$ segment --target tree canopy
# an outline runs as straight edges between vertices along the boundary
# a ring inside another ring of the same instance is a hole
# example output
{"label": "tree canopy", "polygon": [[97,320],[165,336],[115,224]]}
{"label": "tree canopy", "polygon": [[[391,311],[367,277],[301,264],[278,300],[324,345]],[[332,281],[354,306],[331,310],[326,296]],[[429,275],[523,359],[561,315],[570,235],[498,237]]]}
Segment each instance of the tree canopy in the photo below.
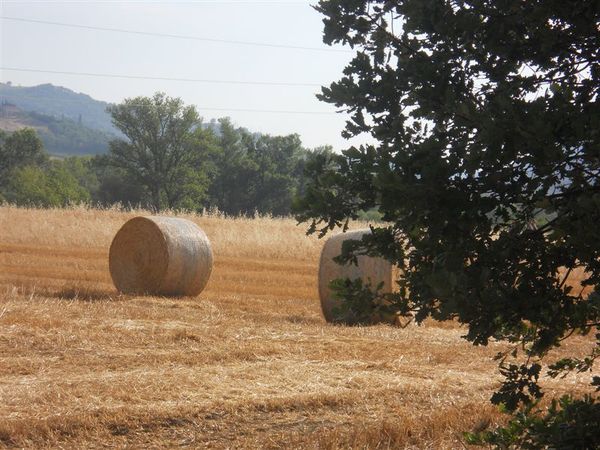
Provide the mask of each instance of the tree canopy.
{"label": "tree canopy", "polygon": [[[293,198],[305,188],[304,168],[311,160],[332,150],[327,146],[311,150],[304,148],[298,135],[275,136],[253,132],[241,127],[236,127],[227,117],[204,125],[199,118],[187,122],[192,125],[183,134],[178,132],[167,134],[166,122],[177,120],[174,114],[153,112],[155,98],[130,99],[126,108],[120,110],[120,120],[125,120],[134,140],[113,140],[113,153],[92,156],[51,157],[51,162],[35,130],[21,130],[11,134],[0,132],[0,201],[8,201],[20,205],[55,206],[83,202],[101,206],[117,205],[124,208],[147,207],[156,210],[167,208],[188,211],[217,210],[229,215],[271,214],[279,216],[289,215]],[[147,128],[138,120],[133,107],[147,108],[146,113],[158,121]],[[62,189],[68,185],[73,186],[72,180],[82,189]],[[169,99],[181,105],[181,99]],[[159,98],[165,99],[164,94],[157,94]],[[159,129],[151,128],[160,122]],[[51,181],[58,176],[57,184]]]}
{"label": "tree canopy", "polygon": [[204,164],[211,149],[211,133],[201,127],[201,120],[194,106],[185,106],[180,98],[171,98],[162,93],[158,93],[151,97],[139,97],[127,99],[121,104],[108,106],[108,110],[112,117],[113,123],[129,140],[117,139],[110,142],[110,160],[112,164],[123,169],[140,184],[146,188],[150,196],[152,208],[156,210],[201,204],[207,188],[208,182],[207,166]]}
{"label": "tree canopy", "polygon": [[313,152],[304,148],[298,135],[274,136],[264,134],[252,133],[243,128],[233,126],[229,119],[220,119],[219,124],[219,144],[221,152],[214,154],[215,176],[209,189],[209,200],[211,205],[228,214],[234,215],[260,213],[264,214],[289,215],[293,198],[302,188],[304,176],[303,167],[306,160],[312,158]]}
{"label": "tree canopy", "polygon": [[14,132],[10,134],[0,130],[0,186],[4,185],[8,182],[11,171],[19,167],[30,165],[38,165],[47,163],[48,157],[43,148],[43,144],[33,129],[29,128],[25,128]]}
{"label": "tree canopy", "polygon": [[40,207],[62,207],[72,204],[86,203],[91,199],[88,191],[80,185],[78,181],[64,165],[59,162],[53,161],[46,170],[38,166],[26,166],[18,168],[12,174],[7,189],[6,197],[10,202],[21,205]]}
{"label": "tree canopy", "polygon": [[[382,256],[404,268],[399,292],[390,299],[398,313],[413,314],[418,322],[430,317],[440,320],[455,319],[468,326],[466,338],[477,345],[485,345],[493,338],[515,343],[514,351],[499,356],[505,381],[492,400],[512,410],[533,405],[542,394],[537,382],[541,372],[541,358],[571,334],[597,332],[590,354],[555,362],[550,373],[556,377],[571,369],[589,373],[600,352],[600,295],[587,293],[600,282],[600,113],[598,98],[600,87],[600,6],[599,2],[524,1],[321,0],[316,8],[324,15],[324,40],[328,43],[346,43],[357,51],[338,81],[323,89],[319,98],[351,113],[343,134],[348,137],[367,134],[376,142],[319,159],[310,166],[311,182],[297,208],[299,220],[312,222],[309,231],[323,234],[357,216],[359,211],[377,208],[387,223],[347,249],[342,259],[349,261],[356,252]],[[600,409],[593,399],[586,400],[594,419],[585,426],[588,433],[579,445],[600,445],[588,432],[600,422]],[[584,282],[573,281],[573,275],[585,272]],[[565,424],[571,430],[583,421]],[[525,359],[519,359],[518,349],[523,349]],[[600,388],[600,376],[591,381]],[[532,432],[523,424],[522,435]]]}

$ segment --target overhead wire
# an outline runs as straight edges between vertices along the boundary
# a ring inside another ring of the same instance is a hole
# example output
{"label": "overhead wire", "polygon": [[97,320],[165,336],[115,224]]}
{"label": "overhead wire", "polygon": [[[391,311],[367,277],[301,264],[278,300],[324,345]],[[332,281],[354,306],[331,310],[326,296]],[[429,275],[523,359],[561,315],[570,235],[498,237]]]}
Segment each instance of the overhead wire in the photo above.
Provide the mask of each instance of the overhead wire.
{"label": "overhead wire", "polygon": [[[265,113],[280,114],[296,114],[309,115],[332,116],[338,115],[338,113],[343,111],[313,111],[291,110],[262,109],[248,108],[241,108],[233,107],[229,108],[225,107],[200,106],[194,105],[197,110],[210,111],[235,112]],[[40,96],[35,96],[19,95],[17,98],[10,94],[0,94],[0,108],[4,102],[11,104],[11,100],[16,102],[19,100],[39,100]],[[74,98],[61,98],[59,103],[75,103],[80,101]],[[106,104],[106,106],[118,105],[120,103],[107,102],[96,100],[95,101]],[[127,105],[136,106],[146,106],[146,104],[131,102],[130,100]]]}
{"label": "overhead wire", "polygon": [[350,53],[351,51],[344,49],[337,49],[313,47],[270,43],[213,38],[185,35],[132,30],[117,28],[86,25],[58,22],[24,18],[18,17],[0,16],[0,19],[28,23],[32,23],[73,28],[99,31],[132,34],[146,36],[164,37],[169,38],[229,44],[253,46],[288,49],[325,52]]}
{"label": "overhead wire", "polygon": [[[100,31],[124,33],[140,35],[192,40],[221,43],[265,47],[327,52],[338,52],[347,53],[351,51],[340,49],[332,49],[302,46],[245,41],[229,40],[185,35],[140,31],[117,28],[101,27],[40,20],[17,17],[0,16],[0,19],[29,23],[34,23]],[[315,83],[280,82],[268,81],[236,80],[201,79],[191,78],[143,76],[122,74],[113,74],[90,72],[81,72],[15,67],[0,67],[0,70],[10,71],[53,74],[80,76],[129,79],[139,79],[159,81],[193,82],[219,84],[274,86],[297,87],[321,87],[321,84]],[[200,110],[209,110],[229,112],[242,112],[288,114],[328,115],[337,114],[334,112],[280,110],[241,108],[226,108],[196,107]],[[293,2],[263,2],[267,3],[295,3]],[[258,2],[229,2],[233,3],[260,3]],[[211,3],[207,1],[201,3]]]}
{"label": "overhead wire", "polygon": [[[267,113],[278,114],[292,114],[313,115],[330,116],[337,115],[338,112],[334,111],[311,111],[289,110],[258,109],[250,108],[234,108],[236,107],[228,108],[220,107],[200,106],[194,105],[195,109],[199,110],[208,111],[235,112]],[[14,98],[10,95],[4,95],[0,94],[0,108],[2,105],[3,100],[8,103],[22,99],[32,99],[39,100],[39,97],[35,97],[19,96],[18,98]],[[78,100],[72,99],[61,99],[60,103],[69,102],[74,103]],[[133,106],[147,106],[144,104],[138,104],[130,102],[128,105]],[[119,105],[119,103],[103,102],[101,103],[107,103],[107,106],[115,105]]]}
{"label": "overhead wire", "polygon": [[63,71],[42,69],[11,67],[7,67],[1,66],[0,70],[23,72],[43,73],[54,74],[97,77],[133,79],[139,79],[159,81],[168,81],[191,82],[221,84],[254,85],[277,86],[293,87],[297,86],[302,87],[320,87],[322,84],[314,83],[276,82],[268,81],[234,80],[201,79],[168,77],[162,77],[144,76],[121,74],[113,74],[90,72]]}

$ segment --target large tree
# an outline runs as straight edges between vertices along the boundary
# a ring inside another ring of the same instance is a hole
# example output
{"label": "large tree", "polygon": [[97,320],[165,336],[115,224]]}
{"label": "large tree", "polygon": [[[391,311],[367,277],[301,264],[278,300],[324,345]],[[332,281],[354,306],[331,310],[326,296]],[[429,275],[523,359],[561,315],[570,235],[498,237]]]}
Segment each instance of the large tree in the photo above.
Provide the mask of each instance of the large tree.
{"label": "large tree", "polygon": [[[324,40],[328,43],[346,43],[357,51],[340,80],[323,89],[320,98],[351,114],[343,134],[348,137],[366,133],[374,144],[348,148],[342,155],[322,159],[311,167],[312,182],[299,206],[299,220],[312,221],[310,230],[323,233],[356,217],[359,211],[378,208],[387,224],[377,227],[373,234],[345,250],[344,261],[361,252],[382,256],[404,268],[399,292],[390,299],[399,313],[413,313],[418,322],[430,316],[438,320],[455,319],[469,327],[465,337],[476,345],[486,345],[492,338],[514,342],[514,353],[499,355],[506,380],[492,399],[510,410],[533,405],[542,393],[537,383],[541,368],[541,358],[573,332],[586,334],[596,329],[596,341],[590,341],[590,355],[555,361],[550,374],[557,376],[571,369],[589,373],[600,352],[600,295],[587,293],[600,282],[600,46],[600,5],[599,1],[529,0],[394,0],[321,0],[316,9],[324,14]],[[488,440],[501,444],[526,445],[532,435],[541,446],[546,438],[558,445],[593,447],[599,444],[600,409],[594,397],[578,400],[564,400],[561,407],[535,422],[523,419],[508,432],[487,435]],[[600,376],[591,380],[600,389]],[[585,271],[585,281],[575,279]]]}
{"label": "large tree", "polygon": [[162,93],[158,93],[151,97],[139,97],[126,99],[122,104],[110,106],[108,110],[112,117],[113,123],[128,139],[114,139],[110,144],[110,160],[112,164],[125,170],[136,182],[147,190],[150,198],[150,206],[156,210],[183,207],[193,209],[201,207],[209,183],[208,170],[209,155],[215,148],[212,132],[202,128],[200,118],[194,106],[184,106],[182,99],[169,97]]}

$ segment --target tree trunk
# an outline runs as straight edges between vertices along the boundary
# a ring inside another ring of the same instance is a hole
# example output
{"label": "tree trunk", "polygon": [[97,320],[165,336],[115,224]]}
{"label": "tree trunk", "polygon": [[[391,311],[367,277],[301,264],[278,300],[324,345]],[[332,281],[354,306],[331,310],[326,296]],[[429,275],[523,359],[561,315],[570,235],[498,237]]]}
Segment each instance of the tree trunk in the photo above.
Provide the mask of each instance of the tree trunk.
{"label": "tree trunk", "polygon": [[151,188],[152,206],[153,212],[159,212],[161,208],[160,201],[160,187],[158,186],[152,186]]}

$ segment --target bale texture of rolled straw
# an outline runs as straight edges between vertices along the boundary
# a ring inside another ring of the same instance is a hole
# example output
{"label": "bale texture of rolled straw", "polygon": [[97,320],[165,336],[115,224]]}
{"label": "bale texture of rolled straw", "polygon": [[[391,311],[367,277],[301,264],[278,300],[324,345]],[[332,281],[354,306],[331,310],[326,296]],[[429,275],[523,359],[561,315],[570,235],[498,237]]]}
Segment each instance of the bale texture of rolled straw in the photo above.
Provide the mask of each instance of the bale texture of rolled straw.
{"label": "bale texture of rolled straw", "polygon": [[[371,233],[371,229],[362,229],[344,233],[333,236],[326,241],[321,253],[319,268],[319,278],[318,282],[320,301],[324,317],[328,322],[351,323],[353,318],[348,315],[341,315],[339,311],[342,301],[336,297],[329,287],[331,281],[339,278],[362,279],[364,284],[370,280],[373,288],[381,282],[385,283],[380,293],[389,293],[395,291],[397,286],[396,280],[400,274],[399,268],[382,258],[363,256],[357,256],[358,265],[350,264],[340,265],[332,259],[341,254],[343,242],[347,240],[361,240],[363,235]],[[395,322],[396,316],[379,317],[372,317],[372,322]]]}
{"label": "bale texture of rolled straw", "polygon": [[146,294],[170,296],[196,296],[203,290],[209,279],[212,270],[213,258],[210,242],[202,229],[189,220],[178,218],[156,216],[136,217],[126,222],[113,238],[109,254],[109,267],[111,276],[118,291],[128,294]]}

